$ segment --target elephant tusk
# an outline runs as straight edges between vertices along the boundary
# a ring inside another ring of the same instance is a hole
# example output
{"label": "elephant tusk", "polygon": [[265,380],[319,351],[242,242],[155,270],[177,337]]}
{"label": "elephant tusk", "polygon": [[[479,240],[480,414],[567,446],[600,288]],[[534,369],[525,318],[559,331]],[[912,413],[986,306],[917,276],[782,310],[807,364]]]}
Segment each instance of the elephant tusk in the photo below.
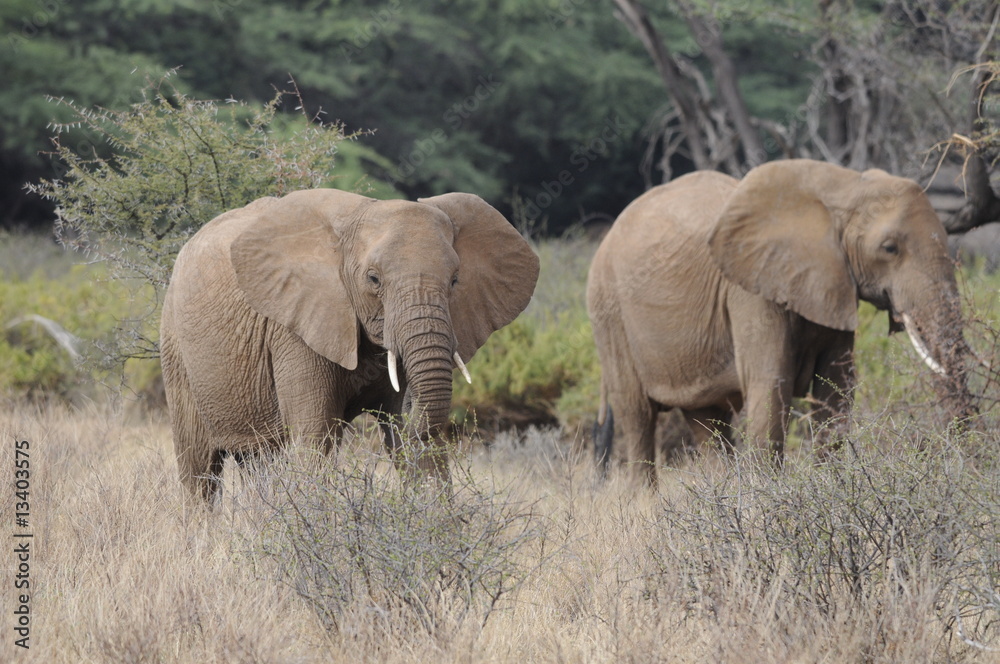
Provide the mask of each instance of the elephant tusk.
{"label": "elephant tusk", "polygon": [[468,383],[471,384],[472,380],[470,373],[459,355],[458,351],[455,351],[453,356],[456,364],[462,373]]}
{"label": "elephant tusk", "polygon": [[396,360],[396,355],[394,351],[390,350],[388,353],[388,370],[392,386],[397,393],[400,392],[399,380],[398,380]]}
{"label": "elephant tusk", "polygon": [[933,371],[943,376],[947,375],[945,370],[932,358],[916,329],[911,318],[906,314],[902,315],[905,328],[910,340],[916,351],[925,364]]}

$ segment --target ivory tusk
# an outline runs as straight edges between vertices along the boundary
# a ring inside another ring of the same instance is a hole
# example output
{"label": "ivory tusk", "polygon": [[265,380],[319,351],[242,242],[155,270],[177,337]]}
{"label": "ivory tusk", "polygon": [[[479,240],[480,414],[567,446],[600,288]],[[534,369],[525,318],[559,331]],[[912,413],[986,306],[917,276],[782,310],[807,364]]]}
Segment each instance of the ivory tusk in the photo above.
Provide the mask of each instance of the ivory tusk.
{"label": "ivory tusk", "polygon": [[920,357],[927,366],[933,371],[943,376],[947,375],[945,370],[932,358],[916,329],[911,318],[906,314],[902,315],[905,328],[912,344]]}
{"label": "ivory tusk", "polygon": [[453,356],[456,364],[462,373],[468,383],[471,384],[472,380],[471,376],[467,368],[463,362],[457,350]]}
{"label": "ivory tusk", "polygon": [[397,393],[400,391],[399,382],[397,373],[396,356],[395,352],[389,349],[388,354],[388,370],[392,386]]}

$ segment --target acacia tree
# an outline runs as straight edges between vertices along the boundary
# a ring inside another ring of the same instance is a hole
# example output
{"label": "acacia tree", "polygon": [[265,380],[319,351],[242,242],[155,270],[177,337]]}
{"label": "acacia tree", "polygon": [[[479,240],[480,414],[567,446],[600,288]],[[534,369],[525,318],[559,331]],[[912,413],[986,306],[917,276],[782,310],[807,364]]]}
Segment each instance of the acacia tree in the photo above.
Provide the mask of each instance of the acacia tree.
{"label": "acacia tree", "polygon": [[[232,99],[224,102],[191,98],[173,86],[170,72],[160,80],[150,80],[142,91],[142,100],[123,110],[83,107],[65,99],[52,100],[74,112],[76,122],[54,125],[54,155],[63,164],[62,177],[31,184],[29,190],[53,202],[56,209],[55,232],[62,244],[108,264],[110,276],[134,287],[135,308],[145,307],[134,320],[120,320],[116,337],[105,350],[111,361],[122,361],[129,357],[152,357],[158,354],[155,330],[160,298],[168,282],[176,254],[187,239],[215,216],[264,196],[280,196],[295,190],[334,184],[333,170],[340,146],[348,137],[340,124],[324,123],[305,114],[286,116],[277,111],[287,96],[300,108],[304,107],[298,91],[276,93],[270,102],[258,106]],[[84,128],[91,139],[75,145],[60,140],[71,127]],[[101,156],[100,149],[107,147],[111,156]]]}

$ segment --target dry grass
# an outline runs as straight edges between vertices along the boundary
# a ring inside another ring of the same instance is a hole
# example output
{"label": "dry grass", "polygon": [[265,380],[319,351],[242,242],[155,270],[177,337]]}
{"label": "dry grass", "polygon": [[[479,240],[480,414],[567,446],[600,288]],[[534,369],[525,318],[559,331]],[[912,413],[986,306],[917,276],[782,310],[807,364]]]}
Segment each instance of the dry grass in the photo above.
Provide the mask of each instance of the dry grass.
{"label": "dry grass", "polygon": [[[501,434],[489,451],[477,447],[461,462],[456,484],[482,500],[462,503],[478,511],[519,517],[499,524],[497,546],[516,567],[492,612],[429,609],[438,622],[434,630],[412,619],[404,603],[382,602],[377,592],[354,592],[334,607],[335,625],[324,621],[295,579],[297,561],[284,553],[278,500],[257,482],[228,481],[225,503],[213,514],[184,517],[167,426],[161,421],[137,421],[96,406],[85,408],[10,406],[0,418],[2,486],[13,484],[14,439],[31,441],[32,626],[30,651],[16,649],[11,638],[14,562],[10,552],[0,562],[3,615],[0,661],[47,662],[709,662],[997,662],[1000,565],[1000,486],[995,439],[975,434],[938,439],[930,451],[918,451],[895,436],[862,428],[859,459],[845,453],[842,466],[815,467],[795,458],[782,476],[731,464],[712,453],[662,475],[659,493],[631,489],[617,473],[602,485],[587,459],[573,456],[572,445],[553,433]],[[879,538],[851,537],[852,517],[869,508],[877,530],[880,495],[901,537],[885,558],[865,545]],[[846,542],[876,561],[846,590],[836,582],[844,576],[809,557],[809,553],[843,553]],[[345,469],[360,458],[367,482],[399,500],[387,463],[371,461],[364,450],[344,451],[333,468]],[[847,539],[814,540],[807,525],[835,517],[845,524]],[[351,486],[344,472],[294,484],[296,490]],[[826,605],[801,570],[830,573]],[[270,477],[287,489],[300,476],[280,465]],[[8,487],[0,503],[10,515],[15,501]],[[908,500],[914,509],[909,522],[903,513]],[[957,489],[936,501],[945,486]],[[942,526],[920,532],[923,522]]]}

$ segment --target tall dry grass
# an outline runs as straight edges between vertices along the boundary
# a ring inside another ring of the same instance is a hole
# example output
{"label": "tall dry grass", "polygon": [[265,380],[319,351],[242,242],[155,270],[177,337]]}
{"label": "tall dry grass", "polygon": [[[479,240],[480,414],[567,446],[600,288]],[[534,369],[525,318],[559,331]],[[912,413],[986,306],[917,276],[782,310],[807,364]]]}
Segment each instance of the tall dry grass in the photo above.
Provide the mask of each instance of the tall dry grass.
{"label": "tall dry grass", "polygon": [[[994,435],[946,432],[917,438],[877,417],[862,421],[836,463],[814,465],[806,456],[793,457],[782,475],[707,453],[663,474],[659,492],[632,489],[617,471],[602,484],[587,459],[574,455],[572,443],[553,431],[502,435],[455,461],[455,502],[426,498],[416,511],[401,503],[409,491],[370,441],[345,446],[330,464],[299,463],[299,454],[280,459],[250,479],[228,465],[225,497],[214,513],[185,515],[167,427],[160,421],[141,421],[101,407],[9,406],[0,417],[3,515],[13,513],[13,440],[31,441],[31,649],[13,647],[13,523],[8,521],[0,574],[3,602],[0,661],[48,662],[822,662],[996,662],[1000,656],[1000,476]],[[476,582],[500,579],[500,593],[466,592]],[[445,527],[447,508],[461,517]]]}

